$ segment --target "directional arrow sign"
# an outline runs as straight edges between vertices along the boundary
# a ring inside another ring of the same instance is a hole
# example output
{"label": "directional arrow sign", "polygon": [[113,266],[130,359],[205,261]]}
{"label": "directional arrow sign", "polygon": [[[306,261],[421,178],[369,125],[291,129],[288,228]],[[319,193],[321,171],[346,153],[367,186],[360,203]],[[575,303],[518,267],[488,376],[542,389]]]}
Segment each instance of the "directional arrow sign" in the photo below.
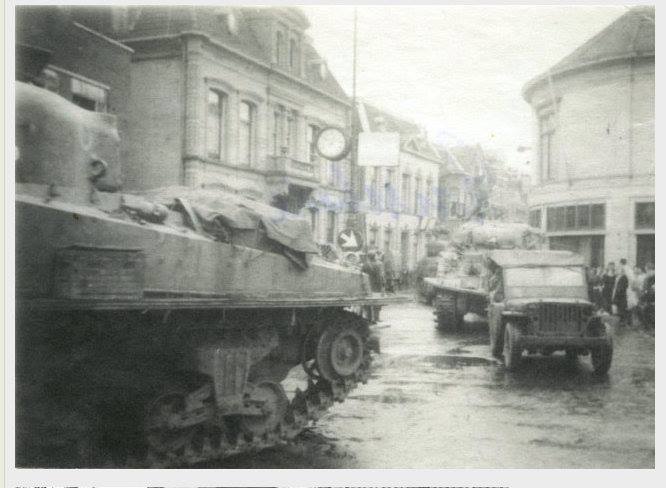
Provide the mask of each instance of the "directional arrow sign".
{"label": "directional arrow sign", "polygon": [[348,229],[339,233],[337,240],[338,245],[345,251],[357,251],[361,249],[362,245],[362,240],[360,234],[352,229]]}

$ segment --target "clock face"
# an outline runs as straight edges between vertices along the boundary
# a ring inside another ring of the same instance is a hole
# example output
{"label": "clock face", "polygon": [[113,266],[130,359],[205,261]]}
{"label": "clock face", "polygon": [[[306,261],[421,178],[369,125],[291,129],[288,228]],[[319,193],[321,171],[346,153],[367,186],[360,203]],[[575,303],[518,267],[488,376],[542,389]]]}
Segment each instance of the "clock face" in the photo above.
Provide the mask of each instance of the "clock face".
{"label": "clock face", "polygon": [[316,148],[320,155],[325,158],[331,160],[339,160],[346,156],[349,150],[349,142],[343,131],[334,127],[329,127],[321,130],[318,135],[316,143]]}

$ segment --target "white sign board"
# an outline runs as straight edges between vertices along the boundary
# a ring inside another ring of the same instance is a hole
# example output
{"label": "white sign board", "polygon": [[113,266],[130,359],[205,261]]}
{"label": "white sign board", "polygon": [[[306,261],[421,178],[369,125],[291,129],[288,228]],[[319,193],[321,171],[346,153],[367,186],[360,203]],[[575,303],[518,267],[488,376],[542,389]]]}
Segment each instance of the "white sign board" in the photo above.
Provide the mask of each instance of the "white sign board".
{"label": "white sign board", "polygon": [[400,138],[399,133],[393,132],[360,132],[358,140],[358,166],[399,166]]}

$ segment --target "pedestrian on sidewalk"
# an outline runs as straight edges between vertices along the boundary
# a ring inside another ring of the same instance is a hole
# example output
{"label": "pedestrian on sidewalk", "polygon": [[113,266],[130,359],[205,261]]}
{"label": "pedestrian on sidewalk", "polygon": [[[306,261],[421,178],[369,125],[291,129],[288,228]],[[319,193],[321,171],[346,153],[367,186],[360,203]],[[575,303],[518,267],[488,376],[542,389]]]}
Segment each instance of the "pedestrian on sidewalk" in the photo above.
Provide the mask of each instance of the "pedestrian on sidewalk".
{"label": "pedestrian on sidewalk", "polygon": [[385,288],[388,293],[395,293],[395,267],[392,252],[388,248],[384,254],[383,264],[384,270],[384,276]]}
{"label": "pedestrian on sidewalk", "polygon": [[637,323],[639,320],[638,307],[641,294],[643,289],[643,285],[645,278],[645,272],[638,266],[633,267],[633,277],[629,281],[629,288],[627,294],[627,304],[629,311],[629,315],[632,325]]}
{"label": "pedestrian on sidewalk", "polygon": [[627,302],[627,291],[629,287],[629,279],[626,259],[620,259],[620,267],[615,282],[613,293],[612,303],[616,306],[617,314],[620,320],[620,325],[626,326],[628,317],[627,313],[628,309]]}
{"label": "pedestrian on sidewalk", "polygon": [[[383,267],[376,259],[376,255],[374,251],[369,251],[366,255],[361,271],[368,275],[370,283],[371,291],[375,293],[379,293],[384,292],[384,280]],[[374,323],[379,321],[380,307],[371,306],[372,317],[369,319]]]}
{"label": "pedestrian on sidewalk", "polygon": [[610,261],[607,266],[606,270],[602,278],[602,282],[603,286],[602,291],[602,295],[601,299],[603,308],[608,314],[612,314],[612,304],[613,292],[616,280],[615,263]]}

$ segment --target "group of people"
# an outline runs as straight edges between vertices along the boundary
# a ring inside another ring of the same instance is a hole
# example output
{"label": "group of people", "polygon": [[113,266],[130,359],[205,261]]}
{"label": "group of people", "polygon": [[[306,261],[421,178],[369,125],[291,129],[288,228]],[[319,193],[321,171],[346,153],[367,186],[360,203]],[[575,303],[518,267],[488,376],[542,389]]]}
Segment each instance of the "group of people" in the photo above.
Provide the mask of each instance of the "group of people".
{"label": "group of people", "polygon": [[399,282],[398,276],[396,274],[393,258],[391,252],[382,253],[377,250],[372,249],[365,253],[362,257],[361,271],[367,274],[369,278],[371,290],[374,292],[385,292],[394,293]]}
{"label": "group of people", "polygon": [[[631,268],[627,263],[626,259],[621,259],[617,268],[614,262],[610,262],[604,271],[599,267],[590,267],[588,279],[589,295],[597,307],[609,314],[618,315],[621,325],[629,325],[637,320],[646,320],[640,312],[640,305],[646,302],[654,303],[654,290],[655,272],[653,263],[646,264],[644,268],[637,266]],[[651,326],[655,324],[642,324]]]}

